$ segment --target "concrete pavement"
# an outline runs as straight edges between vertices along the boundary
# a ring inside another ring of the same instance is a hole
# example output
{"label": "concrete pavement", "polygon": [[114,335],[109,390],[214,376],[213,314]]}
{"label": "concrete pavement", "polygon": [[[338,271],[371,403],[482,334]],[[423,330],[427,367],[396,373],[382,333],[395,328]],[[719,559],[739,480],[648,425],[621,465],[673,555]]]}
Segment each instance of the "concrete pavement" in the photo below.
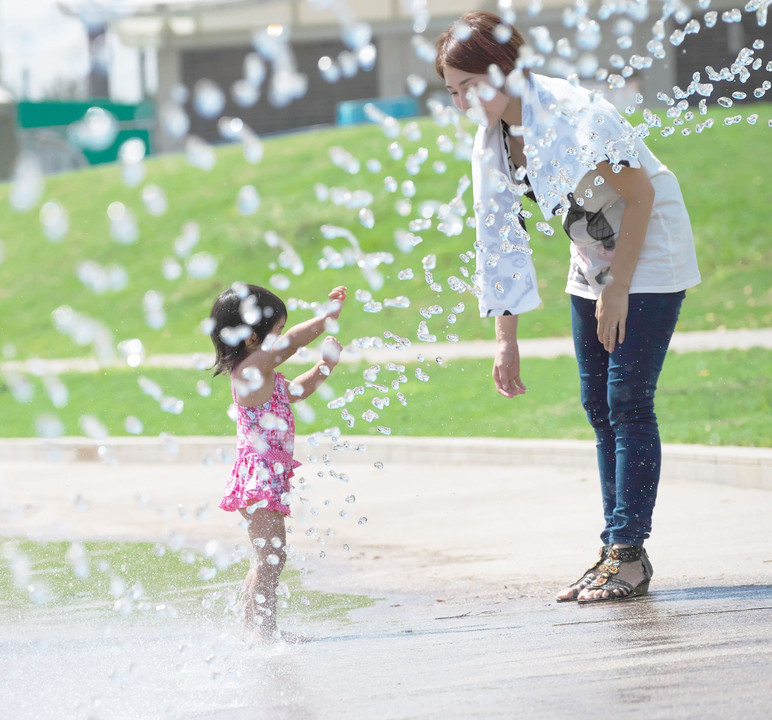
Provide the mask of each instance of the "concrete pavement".
{"label": "concrete pavement", "polygon": [[[3,668],[0,695],[13,718],[406,718],[559,718],[569,714],[659,718],[762,718],[772,710],[772,545],[769,540],[771,451],[744,448],[734,461],[710,448],[692,448],[692,458],[666,462],[649,549],[656,572],[648,598],[592,608],[553,602],[554,592],[591,562],[597,548],[601,512],[590,444],[370,438],[336,450],[329,441],[320,448],[299,447],[301,485],[292,521],[293,565],[307,571],[304,583],[317,590],[367,594],[378,599],[374,607],[352,612],[347,619],[300,626],[317,639],[303,646],[246,649],[218,624],[132,620],[103,626],[77,625],[63,617],[27,618],[2,629]],[[164,448],[145,447],[146,462],[128,461],[116,450],[115,465],[71,460],[51,464],[33,456],[0,455],[0,526],[6,536],[167,541],[171,532],[196,548],[211,542],[243,543],[245,534],[232,514],[196,511],[216,504],[228,462],[202,463],[205,446],[192,440],[171,457]],[[24,704],[44,670],[52,704]],[[696,462],[712,454],[716,475],[706,483]],[[748,488],[741,480],[752,455],[760,482]]]}

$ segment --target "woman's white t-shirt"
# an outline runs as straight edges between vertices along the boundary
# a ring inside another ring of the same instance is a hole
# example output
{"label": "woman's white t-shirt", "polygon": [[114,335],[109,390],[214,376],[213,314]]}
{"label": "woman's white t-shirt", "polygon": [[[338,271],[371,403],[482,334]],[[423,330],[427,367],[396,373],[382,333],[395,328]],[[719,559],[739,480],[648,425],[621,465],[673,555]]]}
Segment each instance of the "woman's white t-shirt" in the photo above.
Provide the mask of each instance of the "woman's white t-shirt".
{"label": "woman's white t-shirt", "polygon": [[[642,129],[634,128],[606,101],[564,80],[530,74],[528,92],[522,98],[526,169],[513,177],[501,123],[477,129],[472,157],[473,188],[475,197],[477,266],[475,288],[482,316],[520,314],[538,307],[540,301],[528,234],[523,227],[521,197],[532,188],[545,220],[559,213],[569,236],[571,260],[566,292],[596,300],[602,291],[613,255],[625,201],[609,184],[597,179],[597,164],[606,161],[617,167],[641,167],[646,171],[655,191],[654,204],[646,235],[631,282],[630,293],[665,293],[681,291],[698,284],[700,279],[690,222],[677,179],[653,154],[642,140]],[[539,228],[539,223],[529,220],[530,229]]]}
{"label": "woman's white t-shirt", "polygon": [[[698,284],[700,279],[689,218],[677,179],[641,142],[637,152],[640,165],[646,172],[655,190],[654,203],[647,230],[631,282],[630,293],[663,293],[676,292]],[[590,299],[598,299],[607,279],[626,202],[607,181],[596,185],[600,176],[594,172],[588,172],[581,180],[571,198],[571,206],[563,216],[563,226],[570,239],[570,264],[566,292]]]}

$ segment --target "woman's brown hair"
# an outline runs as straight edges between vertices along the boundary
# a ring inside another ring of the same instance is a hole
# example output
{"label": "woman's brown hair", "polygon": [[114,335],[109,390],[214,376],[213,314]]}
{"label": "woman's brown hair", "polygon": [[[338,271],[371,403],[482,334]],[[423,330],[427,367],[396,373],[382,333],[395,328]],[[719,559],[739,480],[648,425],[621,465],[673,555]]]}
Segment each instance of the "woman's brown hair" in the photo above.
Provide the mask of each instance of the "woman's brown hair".
{"label": "woman's brown hair", "polygon": [[[435,68],[439,76],[444,78],[444,67],[451,67],[474,74],[482,74],[487,73],[490,64],[496,64],[506,76],[514,69],[519,53],[519,48],[526,43],[519,31],[496,14],[483,11],[468,12],[449,27],[440,35],[435,44],[437,50]],[[455,31],[460,24],[468,26],[471,32],[468,38],[462,40],[457,37]],[[511,32],[509,39],[502,42],[498,39],[496,29],[499,25],[503,29],[504,37]]]}

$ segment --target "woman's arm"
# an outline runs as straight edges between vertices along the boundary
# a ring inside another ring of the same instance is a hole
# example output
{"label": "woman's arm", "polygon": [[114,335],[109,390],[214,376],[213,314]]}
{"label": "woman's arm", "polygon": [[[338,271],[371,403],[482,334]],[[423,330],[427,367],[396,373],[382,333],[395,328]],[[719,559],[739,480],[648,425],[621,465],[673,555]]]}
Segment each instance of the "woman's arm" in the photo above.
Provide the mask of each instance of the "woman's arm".
{"label": "woman's arm", "polygon": [[617,342],[622,343],[625,337],[629,288],[644,241],[654,202],[654,189],[645,170],[641,168],[624,168],[618,173],[613,172],[608,163],[602,163],[597,167],[598,174],[616,190],[626,203],[622,216],[614,254],[609,273],[609,279],[596,304],[597,334],[599,340],[609,353],[613,352]]}
{"label": "woman's arm", "polygon": [[520,365],[519,350],[517,342],[517,331],[518,315],[506,315],[495,317],[495,328],[497,347],[493,369],[493,378],[497,391],[505,397],[511,398],[526,393],[526,387],[520,377]]}

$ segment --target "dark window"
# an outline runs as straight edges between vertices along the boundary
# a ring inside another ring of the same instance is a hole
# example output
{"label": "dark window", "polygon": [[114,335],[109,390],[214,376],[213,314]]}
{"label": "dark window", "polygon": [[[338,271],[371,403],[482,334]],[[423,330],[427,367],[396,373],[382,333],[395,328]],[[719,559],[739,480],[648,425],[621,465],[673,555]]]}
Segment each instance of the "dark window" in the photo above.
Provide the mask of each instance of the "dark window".
{"label": "dark window", "polygon": [[[694,15],[702,27],[697,34],[687,35],[682,44],[675,48],[676,64],[676,83],[683,91],[688,87],[694,72],[700,72],[700,82],[712,82],[714,92],[706,99],[709,104],[716,103],[720,97],[731,97],[733,92],[745,92],[748,97],[745,101],[734,99],[733,102],[752,102],[756,100],[753,93],[770,76],[765,68],[769,58],[769,48],[772,43],[772,24],[762,27],[758,25],[755,13],[743,13],[741,23],[725,23],[720,19],[723,11],[719,10],[716,24],[712,29],[704,26],[704,16]],[[750,78],[742,84],[737,76],[733,81],[722,81],[710,80],[705,68],[710,65],[718,74],[724,67],[731,68],[743,46],[751,49],[756,39],[764,40],[764,49],[754,51],[753,57],[762,59],[762,66],[756,72],[749,66]],[[702,96],[694,95],[689,98],[691,104],[696,104]],[[772,101],[772,91],[768,91],[763,99]]]}
{"label": "dark window", "polygon": [[[267,76],[262,86],[260,99],[252,107],[240,107],[231,98],[231,88],[234,82],[241,78],[244,58],[252,51],[250,47],[201,49],[182,52],[182,81],[191,92],[196,82],[201,79],[208,79],[218,84],[228,98],[222,115],[240,118],[256,132],[262,134],[335,122],[335,104],[342,101],[378,97],[377,70],[364,71],[360,69],[352,78],[342,78],[334,83],[328,83],[321,76],[317,64],[320,57],[328,56],[335,60],[344,47],[340,42],[321,41],[312,43],[293,43],[297,66],[308,78],[307,95],[285,107],[273,107],[268,100],[268,88],[271,81],[271,64],[266,62]],[[191,132],[210,142],[215,142],[221,139],[217,130],[216,121],[200,117],[192,108],[192,95],[186,108],[190,116]]]}

